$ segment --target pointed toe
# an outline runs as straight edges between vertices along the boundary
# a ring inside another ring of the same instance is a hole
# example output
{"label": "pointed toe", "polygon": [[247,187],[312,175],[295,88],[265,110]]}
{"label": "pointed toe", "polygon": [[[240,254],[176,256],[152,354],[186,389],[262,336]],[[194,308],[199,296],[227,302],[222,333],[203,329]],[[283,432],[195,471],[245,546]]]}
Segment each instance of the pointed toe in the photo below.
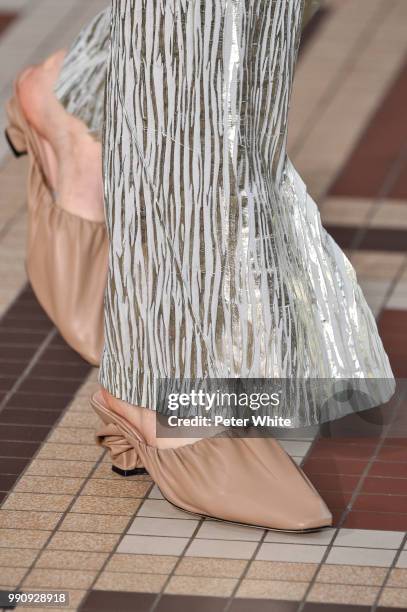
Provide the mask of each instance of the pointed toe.
{"label": "pointed toe", "polygon": [[301,513],[301,516],[298,517],[297,530],[302,531],[314,531],[332,526],[333,517],[325,503],[316,492],[311,500],[306,504],[306,513]]}

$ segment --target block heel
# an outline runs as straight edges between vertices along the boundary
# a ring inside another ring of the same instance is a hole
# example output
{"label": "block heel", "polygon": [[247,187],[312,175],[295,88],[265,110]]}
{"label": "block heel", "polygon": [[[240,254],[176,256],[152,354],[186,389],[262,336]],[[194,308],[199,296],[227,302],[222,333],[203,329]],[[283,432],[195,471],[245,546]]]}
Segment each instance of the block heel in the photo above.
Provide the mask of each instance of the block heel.
{"label": "block heel", "polygon": [[123,477],[129,477],[135,475],[148,475],[148,474],[147,470],[143,467],[139,467],[132,469],[122,469],[114,465],[112,465],[112,471],[117,474]]}
{"label": "block heel", "polygon": [[10,149],[15,157],[19,158],[28,154],[27,140],[25,135],[24,126],[17,98],[17,94],[16,91],[14,97],[9,100],[6,109],[8,120],[8,126],[5,131],[5,137]]}
{"label": "block heel", "polygon": [[98,404],[92,402],[92,407],[103,422],[103,426],[99,430],[96,435],[96,441],[98,445],[109,450],[112,463],[112,471],[117,474],[123,477],[129,477],[135,475],[144,475],[148,474],[144,467],[140,457],[136,449],[128,441],[120,427],[113,420],[110,413],[106,411]]}
{"label": "block heel", "polygon": [[[4,132],[5,138],[12,153],[13,153],[14,157],[19,158],[27,155],[27,150],[21,149],[23,150],[19,150],[17,147],[17,141],[15,145],[15,142],[12,135],[14,132],[12,128],[7,128]],[[21,140],[18,140],[19,144],[21,145]]]}

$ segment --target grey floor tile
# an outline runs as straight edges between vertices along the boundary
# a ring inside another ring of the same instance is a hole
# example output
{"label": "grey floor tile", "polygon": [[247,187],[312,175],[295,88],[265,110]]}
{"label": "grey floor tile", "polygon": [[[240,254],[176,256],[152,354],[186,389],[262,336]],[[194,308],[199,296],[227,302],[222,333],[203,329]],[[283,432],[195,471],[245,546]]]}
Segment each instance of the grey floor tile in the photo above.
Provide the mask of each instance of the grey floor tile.
{"label": "grey floor tile", "polygon": [[201,526],[196,536],[198,538],[213,539],[230,540],[259,541],[264,533],[264,530],[245,526],[233,525],[218,521],[206,520]]}
{"label": "grey floor tile", "polygon": [[334,546],[343,546],[358,547],[373,548],[394,549],[398,549],[402,542],[404,534],[402,532],[392,531],[367,530],[357,529],[340,529],[334,542]]}
{"label": "grey floor tile", "polygon": [[257,544],[256,542],[235,541],[195,539],[188,548],[184,556],[217,558],[236,559],[248,559],[252,557],[256,548]]}
{"label": "grey floor tile", "polygon": [[356,548],[335,546],[331,550],[327,559],[326,563],[331,564],[357,565],[377,567],[389,567],[395,557],[396,551],[394,550],[377,549],[367,548]]}
{"label": "grey floor tile", "polygon": [[165,500],[157,499],[146,499],[142,505],[138,513],[138,516],[143,516],[159,518],[175,518],[187,520],[196,520],[195,516],[184,512],[178,509]]}
{"label": "grey floor tile", "polygon": [[287,562],[319,563],[322,559],[327,547],[326,546],[293,544],[269,543],[263,543],[256,557],[256,560]]}
{"label": "grey floor tile", "polygon": [[396,566],[396,567],[401,568],[407,568],[407,551],[402,551],[397,561]]}
{"label": "grey floor tile", "polygon": [[153,518],[137,516],[128,530],[128,534],[136,535],[155,536],[167,536],[169,535],[175,537],[191,537],[198,524],[199,521],[189,520]]}
{"label": "grey floor tile", "polygon": [[189,540],[188,538],[170,537],[138,536],[139,535],[126,535],[118,546],[117,552],[119,553],[161,555],[181,555]]}

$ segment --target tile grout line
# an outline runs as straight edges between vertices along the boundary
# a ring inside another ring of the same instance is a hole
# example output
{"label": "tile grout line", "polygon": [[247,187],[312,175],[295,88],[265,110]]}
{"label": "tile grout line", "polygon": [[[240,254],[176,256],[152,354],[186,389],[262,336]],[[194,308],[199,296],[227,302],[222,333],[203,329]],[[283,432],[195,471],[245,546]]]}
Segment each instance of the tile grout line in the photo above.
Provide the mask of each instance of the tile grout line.
{"label": "tile grout line", "polygon": [[[258,543],[255,549],[251,558],[247,562],[247,564],[240,576],[237,584],[233,590],[223,611],[224,612],[229,612],[230,608],[233,604],[237,593],[243,581],[248,574],[252,565],[256,558],[258,553],[265,542],[266,537],[269,530],[264,530],[263,534]],[[315,435],[307,451],[302,459],[300,468],[304,464],[307,458],[315,444],[320,435],[320,431],[318,430]]]}
{"label": "tile grout line", "polygon": [[[65,459],[56,459],[55,461],[74,462],[81,461],[79,462],[85,463],[89,463],[93,464],[95,462],[92,460],[85,460],[71,459],[67,459],[63,458]],[[6,456],[1,456],[0,454],[0,458],[5,459],[9,458],[14,459],[28,459],[32,460],[37,459],[36,454],[32,457],[28,457],[10,456],[12,457]],[[54,461],[53,459],[48,458],[40,459],[40,460],[49,461]],[[69,444],[59,444],[57,445],[64,446],[69,446]],[[56,427],[58,426],[59,418],[55,424],[55,428]],[[50,436],[53,431],[54,428],[50,428]],[[45,439],[41,444],[43,444],[47,443]],[[49,444],[58,444],[56,443],[48,443]],[[63,411],[61,415],[63,418]]]}
{"label": "tile grout line", "polygon": [[[402,65],[400,65],[397,72],[396,70],[391,81],[388,85],[387,90],[383,92],[383,94],[376,107],[371,114],[367,117],[368,121],[362,130],[358,138],[354,144],[353,150],[357,147],[370,125],[375,115],[382,107],[383,101],[390,91],[400,74],[402,69]],[[321,204],[327,196],[329,196],[332,188],[341,174],[345,165],[349,160],[352,154],[352,150],[342,166],[334,176],[325,190],[325,194],[321,199]],[[381,10],[377,10],[378,18],[371,19],[375,22],[380,19]],[[378,200],[382,200],[385,196],[382,190]],[[358,233],[355,234],[354,241],[358,238]],[[392,7],[395,8],[396,4],[393,3]],[[362,249],[355,249],[360,252]],[[352,245],[348,249],[354,248]],[[360,227],[359,232],[363,230]],[[374,199],[378,199],[377,195]],[[360,240],[356,242],[360,243]],[[386,17],[388,12],[387,10]]]}
{"label": "tile grout line", "polygon": [[[104,455],[103,453],[96,461],[93,467],[85,478],[80,488],[72,498],[71,502],[68,506],[65,511],[61,513],[62,515],[55,525],[53,529],[44,531],[50,531],[50,535],[40,549],[35,549],[38,551],[27,570],[15,588],[16,591],[21,588],[33,569],[35,569],[35,565],[57,531],[79,497],[81,492],[87,484],[92,475],[99,466],[103,459]],[[63,414],[61,416],[62,419]]]}
{"label": "tile grout line", "polygon": [[407,269],[407,256],[405,256],[404,261],[400,265],[392,279],[387,290],[384,295],[380,306],[377,315],[376,320],[379,321],[381,316],[385,310],[392,310],[391,308],[387,309],[386,307],[390,300],[398,284],[402,278],[404,273]]}
{"label": "tile grout line", "polygon": [[[40,409],[31,410],[30,408],[26,409],[13,406],[11,409],[14,410],[19,410],[31,412],[36,413],[46,413],[51,412],[52,414],[56,412],[56,410],[50,409]],[[26,427],[28,425],[17,421],[4,422],[0,422],[0,426]],[[30,423],[29,426],[31,428],[45,428],[49,429],[49,425],[38,423]],[[63,430],[72,430],[76,431],[78,428],[82,431],[90,430],[93,431],[92,427],[83,427],[79,428],[73,427],[64,427]],[[25,442],[20,440],[5,439],[1,442]],[[67,444],[80,445],[80,442],[66,442],[60,444]]]}
{"label": "tile grout line", "polygon": [[[386,305],[388,304],[395,289],[398,285],[407,269],[407,256],[405,256],[404,262],[402,262],[393,279],[393,281],[385,295],[383,303],[383,307],[379,315],[386,309]],[[388,310],[394,310],[389,308]]]}
{"label": "tile grout line", "polygon": [[246,567],[242,571],[237,583],[228,599],[222,612],[229,612],[231,606],[236,599],[237,592],[248,573],[250,569],[252,564],[255,560],[257,555],[265,541],[265,539],[269,530],[264,530],[262,535],[255,548],[251,557],[247,561]]}
{"label": "tile grout line", "polygon": [[[88,594],[93,591],[96,584],[101,576],[105,570],[113,555],[117,553],[117,550],[123,539],[126,536],[131,525],[134,521],[149,495],[154,486],[154,482],[152,480],[150,488],[146,491],[145,495],[142,499],[142,501],[136,511],[129,519],[126,526],[119,536],[120,536],[116,544],[113,548],[108,554],[106,559],[97,572],[95,577],[90,585],[86,591],[86,594],[78,607],[78,612],[83,609],[84,602]],[[106,450],[102,457],[102,459],[107,455],[108,451]],[[136,480],[139,482],[143,482],[145,480]],[[101,463],[105,463],[102,460]]]}
{"label": "tile grout line", "polygon": [[[383,428],[380,438],[365,468],[361,474],[357,485],[353,492],[350,500],[340,518],[332,538],[319,564],[307,590],[306,591],[301,601],[297,612],[304,612],[304,609],[307,604],[307,598],[317,580],[318,575],[323,567],[326,565],[326,561],[332,549],[340,530],[346,519],[350,509],[357,498],[363,486],[365,480],[371,468],[372,464],[379,453],[384,444],[387,434],[397,415],[397,410],[396,408],[392,419],[388,423],[387,427]],[[404,390],[400,395],[399,406],[407,394],[405,388]]]}
{"label": "tile grout line", "polygon": [[[70,366],[78,364],[74,361],[55,361],[50,359],[44,362],[43,360],[44,365],[54,365],[61,366],[65,365]],[[20,364],[24,361],[16,358],[6,359],[0,357],[0,366],[4,363],[8,363],[16,365]],[[12,345],[4,343],[1,345],[6,348],[8,347],[6,346],[13,347],[26,348],[30,348],[34,345],[28,345],[14,344]],[[64,346],[60,349],[54,346],[52,348],[56,350],[64,350]]]}
{"label": "tile grout line", "polygon": [[[80,383],[83,381],[83,377],[68,377],[46,376],[36,376],[32,378],[37,381],[41,381],[48,382],[46,381],[57,382],[70,382],[74,383],[75,382]],[[4,375],[0,374],[0,383],[3,378],[9,378],[13,376],[8,374]],[[64,395],[64,393],[46,393],[43,395]],[[30,394],[30,392],[26,392],[24,393]],[[53,329],[57,332],[56,328]],[[15,344],[14,346],[19,346]]]}
{"label": "tile grout line", "polygon": [[391,564],[387,570],[386,574],[381,586],[380,585],[379,591],[371,608],[371,612],[376,612],[379,604],[380,599],[392,572],[392,570],[396,568],[396,564],[406,544],[407,540],[407,533],[406,533],[398,550]]}
{"label": "tile grout line", "polygon": [[[17,378],[11,389],[7,391],[5,396],[0,403],[0,414],[3,409],[11,397],[17,392],[19,388],[38,361],[43,353],[57,333],[56,328],[52,326],[43,339],[38,345],[35,345],[37,348],[20,375]],[[0,319],[0,323],[2,321],[17,303],[24,294],[27,288],[26,284],[11,303],[9,307]]]}
{"label": "tile grout line", "polygon": [[[351,250],[362,251],[361,246],[365,237],[371,229],[378,229],[371,227],[370,223],[375,213],[380,206],[389,196],[394,185],[397,181],[407,159],[407,145],[398,154],[398,156],[388,170],[378,194],[373,199],[373,205],[369,215],[364,226],[357,227],[355,234],[349,247]],[[391,85],[390,87],[388,91],[391,91]]]}
{"label": "tile grout line", "polygon": [[[69,392],[58,393],[38,391],[18,391],[19,394],[26,397],[34,395],[40,395],[47,398],[61,398],[75,395],[75,393]],[[88,375],[87,373],[83,379],[77,379],[70,382],[75,382],[82,383],[83,380],[85,380]],[[15,406],[15,408],[24,409],[24,406]],[[45,408],[42,410],[53,410],[49,409]],[[44,380],[49,380],[48,378]],[[16,346],[18,345],[13,345]]]}
{"label": "tile grout line", "polygon": [[165,594],[165,590],[173,577],[174,577],[176,569],[178,568],[182,561],[185,557],[186,552],[196,538],[195,537],[198,532],[205,521],[206,517],[200,517],[196,514],[198,522],[196,526],[187,543],[181,553],[178,557],[176,562],[169,573],[162,587],[156,597],[149,610],[149,612],[155,612],[162,598]]}
{"label": "tile grout line", "polygon": [[[328,90],[321,96],[319,104],[314,110],[303,128],[297,138],[297,142],[292,144],[291,157],[295,157],[303,147],[305,142],[309,136],[311,127],[316,125],[322,109],[326,109],[335,98],[337,91],[341,89],[344,76],[348,75],[349,69],[353,67],[355,62],[354,58],[359,56],[368,46],[371,40],[382,25],[383,21],[389,14],[388,6],[384,7],[380,6],[365,25],[349,52],[349,54],[344,58],[330,83]],[[324,201],[324,196],[320,196],[320,202]],[[392,9],[396,6],[393,1]],[[330,191],[330,184],[326,191]],[[333,178],[331,185],[336,181]]]}
{"label": "tile grout line", "polygon": [[[211,517],[199,517],[199,515],[194,515],[199,522],[191,536],[189,536],[188,541],[181,554],[177,556],[177,560],[159,592],[158,592],[149,612],[154,612],[159,604],[163,595],[165,594],[165,590],[171,580],[174,576],[177,568],[185,557],[185,553],[194,541],[199,540],[196,536],[205,520]],[[108,557],[95,578],[89,590],[90,593],[108,564],[110,560],[117,550],[124,537],[128,534],[129,528],[134,521],[143,505],[149,499],[149,495],[154,486],[154,482],[137,510],[130,519],[126,528],[125,529],[121,538],[116,545],[115,549],[110,552]],[[84,609],[84,603],[82,602],[80,610]],[[192,516],[190,520],[195,520]],[[266,533],[265,531],[264,536],[265,538]]]}
{"label": "tile grout line", "polygon": [[[160,593],[149,612],[155,612],[167,585],[175,574],[177,568],[185,557],[185,553],[194,541],[199,540],[196,535],[206,519],[210,519],[210,517],[202,517],[198,524],[188,543],[179,557],[170,574],[167,580],[163,586]],[[247,564],[237,580],[237,583],[233,589],[231,594],[227,599],[223,612],[227,612],[232,604],[236,593],[248,571],[252,563],[265,540],[268,530],[263,530],[263,534],[260,538],[250,559],[245,560]],[[314,441],[314,439],[307,452],[308,453]],[[222,540],[226,542],[230,540]]]}
{"label": "tile grout line", "polygon": [[[20,386],[27,377],[31,371],[40,360],[41,356],[48,347],[50,343],[57,333],[56,327],[51,327],[50,331],[45,334],[45,338],[34,349],[34,354],[27,360],[22,360],[22,363],[28,362],[21,374],[17,377],[15,382],[11,389],[6,393],[0,405],[0,408],[4,408],[8,401],[18,390]],[[38,552],[15,588],[15,590],[19,589],[33,568],[38,559],[70,509],[75,502],[80,492],[87,483],[90,476],[97,468],[104,455],[101,455],[98,460],[89,462],[92,466],[79,489],[73,496],[66,494],[71,496],[71,502],[63,512],[55,511],[55,514],[61,514],[60,518],[53,529],[37,530],[40,531],[49,531],[50,535],[46,542],[39,549],[33,548]],[[2,507],[21,479],[26,473],[28,468],[37,457],[46,441],[53,433],[56,429],[68,410],[71,402],[80,391],[78,388],[77,393],[64,394],[72,400],[60,411],[54,411],[58,416],[52,427],[47,427],[48,431],[47,437],[39,443],[34,442],[37,446],[36,452],[29,458],[29,462],[23,470],[18,474],[13,474],[15,481],[11,490],[8,491],[2,503]],[[6,311],[1,318],[2,321],[14,308],[27,290],[28,285],[25,285],[11,302]],[[88,374],[81,379],[76,379],[75,382],[85,384],[90,377],[90,371]],[[27,510],[27,512],[39,512],[34,510]],[[27,393],[28,396],[36,393]]]}
{"label": "tile grout line", "polygon": [[[28,510],[1,507],[0,512],[26,513],[57,514],[63,513],[63,510],[59,510],[27,509]],[[225,538],[209,538],[195,537],[193,541],[200,541],[213,540],[217,542],[239,542],[243,543],[248,542],[256,542],[259,540],[253,540],[234,538],[235,539]],[[394,550],[384,546],[364,546],[360,545],[356,546],[344,545],[339,545],[343,548],[351,548],[355,550],[363,550],[367,549],[372,550]],[[290,542],[283,544],[288,547],[297,546],[317,547],[324,546],[324,544],[307,542],[306,544]],[[80,512],[75,512],[75,514],[91,515],[96,514],[100,516],[108,517],[113,515],[100,512],[95,513],[82,511]],[[144,537],[178,538],[184,539],[189,536],[180,536],[162,535],[156,536],[151,534]],[[19,491],[13,491],[13,493],[32,495],[42,495],[42,493],[38,493]],[[160,517],[144,515],[137,517],[134,513],[133,518],[158,519]],[[72,497],[71,493],[61,494],[57,494],[43,493],[43,495],[64,496]],[[101,499],[105,498],[100,495],[82,495],[81,498],[87,497]],[[170,517],[165,517],[165,520],[172,520],[193,521],[197,519],[177,519]],[[118,499],[137,499],[144,500],[144,498],[124,497],[119,496]],[[352,531],[367,531],[361,528],[352,528]],[[7,527],[8,530],[19,530],[19,527]],[[117,514],[114,516],[119,516],[124,519],[128,514],[121,515]],[[397,513],[397,515],[406,516],[407,513]],[[49,530],[46,528],[39,528],[40,531]],[[127,532],[123,535],[142,535],[140,534],[128,534]],[[377,530],[385,533],[390,530]],[[117,532],[106,532],[105,533],[113,534]],[[280,542],[265,542],[275,544]],[[377,513],[380,514],[393,514],[391,513]],[[84,478],[76,478],[79,480],[84,480]],[[397,532],[404,533],[403,531],[397,530]],[[26,475],[32,476],[30,473]],[[106,481],[110,479],[102,479]]]}
{"label": "tile grout line", "polygon": [[[253,553],[252,557],[248,560],[245,568],[242,572],[238,580],[237,584],[233,590],[223,611],[221,612],[228,612],[235,601],[236,595],[243,581],[248,574],[252,565],[256,558],[258,553],[265,542],[269,530],[264,530],[263,534],[258,543]],[[320,437],[320,427],[314,437],[307,451],[302,459],[300,466],[301,467],[306,461],[317,441]],[[317,567],[314,574],[317,570]]]}
{"label": "tile grout line", "polygon": [[[18,390],[21,385],[25,380],[33,368],[37,363],[42,354],[48,346],[57,333],[56,328],[53,328],[47,335],[44,340],[40,343],[33,356],[28,363],[26,367],[17,379],[10,390],[6,392],[6,395],[0,403],[0,414],[7,403],[11,398]],[[27,395],[32,395],[32,393],[27,393]]]}

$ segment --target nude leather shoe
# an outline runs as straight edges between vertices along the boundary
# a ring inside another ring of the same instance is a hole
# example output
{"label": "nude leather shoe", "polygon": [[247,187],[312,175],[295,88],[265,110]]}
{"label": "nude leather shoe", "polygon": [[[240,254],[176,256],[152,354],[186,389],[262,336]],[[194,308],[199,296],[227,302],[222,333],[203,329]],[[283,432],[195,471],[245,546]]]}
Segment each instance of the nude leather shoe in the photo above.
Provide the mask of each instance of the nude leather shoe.
{"label": "nude leather shoe", "polygon": [[42,162],[40,137],[25,119],[19,100],[17,81],[14,96],[7,105],[9,125],[6,131],[6,137],[16,157],[28,153],[29,163],[28,190],[28,230],[26,264],[27,274],[37,299],[69,345],[94,366],[99,364],[104,341],[103,304],[108,265],[108,240],[105,224],[88,220],[72,214],[59,206],[46,179]]}
{"label": "nude leather shoe", "polygon": [[109,449],[115,471],[124,475],[131,473],[143,473],[144,466],[167,500],[176,507],[188,512],[225,521],[273,530],[299,533],[318,530],[332,525],[332,516],[324,502],[301,470],[273,438],[256,438],[216,437],[203,439],[195,443],[177,448],[160,449],[147,445],[135,427],[108,407],[100,393],[91,398],[91,405],[104,423],[104,427],[97,435],[98,444]]}

